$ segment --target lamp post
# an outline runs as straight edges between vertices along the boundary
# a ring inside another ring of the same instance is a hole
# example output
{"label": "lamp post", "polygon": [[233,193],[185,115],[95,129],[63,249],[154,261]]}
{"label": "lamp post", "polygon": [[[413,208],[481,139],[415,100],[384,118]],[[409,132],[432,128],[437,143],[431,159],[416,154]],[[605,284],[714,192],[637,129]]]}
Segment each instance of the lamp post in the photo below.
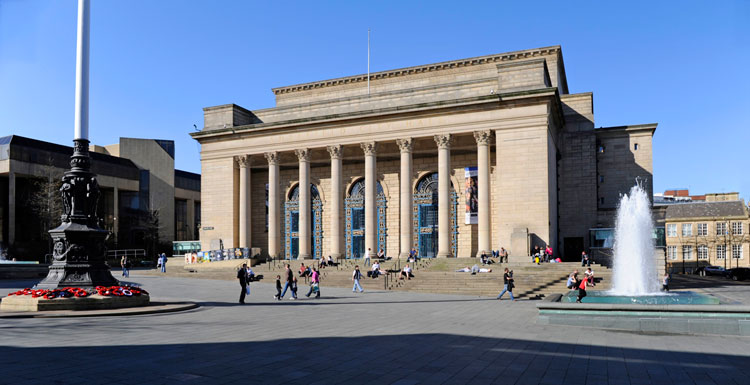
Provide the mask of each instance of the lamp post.
{"label": "lamp post", "polygon": [[106,250],[104,243],[110,232],[101,228],[97,214],[97,207],[100,191],[95,175],[90,172],[91,162],[89,154],[88,124],[89,58],[89,0],[78,0],[78,11],[75,107],[75,124],[74,151],[70,161],[71,169],[63,174],[61,191],[63,202],[63,213],[60,226],[49,231],[53,241],[53,260],[47,276],[36,286],[41,289],[54,289],[71,286],[85,288],[117,285],[118,281],[112,275],[105,261]]}

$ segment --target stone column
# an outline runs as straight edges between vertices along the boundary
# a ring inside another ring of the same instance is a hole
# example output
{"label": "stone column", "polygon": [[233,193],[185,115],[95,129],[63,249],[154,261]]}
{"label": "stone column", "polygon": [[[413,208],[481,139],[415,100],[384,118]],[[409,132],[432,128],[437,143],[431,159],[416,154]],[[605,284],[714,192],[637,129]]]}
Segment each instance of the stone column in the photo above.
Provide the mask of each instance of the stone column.
{"label": "stone column", "polygon": [[299,252],[298,259],[310,259],[313,257],[311,251],[311,220],[310,216],[311,212],[310,179],[309,149],[299,149],[294,151],[299,159],[299,226]]}
{"label": "stone column", "polygon": [[195,201],[192,199],[187,199],[186,221],[189,230],[188,231],[189,240],[195,240]]}
{"label": "stone column", "polygon": [[268,152],[264,154],[268,162],[269,169],[268,174],[268,255],[273,258],[279,257],[280,227],[279,175],[279,156],[278,152]]}
{"label": "stone column", "polygon": [[330,245],[332,258],[336,259],[342,256],[341,250],[342,240],[342,221],[343,199],[342,185],[343,181],[342,176],[342,145],[334,145],[326,147],[331,157],[331,184],[330,201],[331,243]]}
{"label": "stone column", "polygon": [[119,188],[115,186],[113,189],[113,232],[115,239],[115,243],[119,242],[119,202]]}
{"label": "stone column", "polygon": [[250,209],[251,205],[250,180],[250,155],[244,155],[236,157],[239,168],[239,248],[250,247],[251,239],[251,216]]}
{"label": "stone column", "polygon": [[491,251],[490,216],[491,212],[490,205],[491,200],[490,193],[490,157],[489,146],[492,135],[490,130],[473,132],[477,145],[478,181],[478,246],[477,257],[480,257],[484,252],[491,256]]}
{"label": "stone column", "polygon": [[376,158],[377,142],[360,143],[365,155],[365,246],[365,250],[370,249],[372,253],[377,253],[377,224],[376,201],[377,181]]}
{"label": "stone column", "polygon": [[15,239],[16,219],[16,176],[15,172],[10,171],[8,175],[8,237],[6,247],[9,247],[14,244]]}
{"label": "stone column", "polygon": [[434,135],[434,139],[438,146],[438,224],[439,228],[438,237],[438,250],[437,257],[452,257],[451,242],[450,203],[451,205],[450,188],[451,184],[450,147],[452,138],[450,134]]}
{"label": "stone column", "polygon": [[400,249],[399,258],[408,258],[412,247],[413,227],[413,206],[412,183],[412,138],[398,139],[397,143],[400,149],[400,244]]}

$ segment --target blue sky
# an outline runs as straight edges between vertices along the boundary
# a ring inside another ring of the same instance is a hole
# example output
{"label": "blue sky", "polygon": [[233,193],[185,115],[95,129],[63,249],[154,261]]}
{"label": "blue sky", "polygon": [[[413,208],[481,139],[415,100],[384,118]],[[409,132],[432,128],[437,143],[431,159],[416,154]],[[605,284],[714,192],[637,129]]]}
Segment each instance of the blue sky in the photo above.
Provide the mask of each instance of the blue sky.
{"label": "blue sky", "polygon": [[[750,62],[750,6],[740,1],[586,2],[581,1],[489,2],[284,2],[148,0],[109,1],[92,0],[90,126],[93,144],[115,144],[120,136],[172,139],[176,142],[176,167],[200,173],[199,146],[188,135],[195,125],[202,127],[202,107],[234,102],[252,110],[274,105],[272,87],[365,73],[367,28],[372,28],[372,71],[561,44],[571,93],[593,91],[596,127],[659,122],[654,141],[654,192],[683,186],[695,193],[737,191],[750,198],[750,106],[748,66]],[[0,135],[15,134],[70,145],[73,132],[74,101],[76,0],[0,0]]]}

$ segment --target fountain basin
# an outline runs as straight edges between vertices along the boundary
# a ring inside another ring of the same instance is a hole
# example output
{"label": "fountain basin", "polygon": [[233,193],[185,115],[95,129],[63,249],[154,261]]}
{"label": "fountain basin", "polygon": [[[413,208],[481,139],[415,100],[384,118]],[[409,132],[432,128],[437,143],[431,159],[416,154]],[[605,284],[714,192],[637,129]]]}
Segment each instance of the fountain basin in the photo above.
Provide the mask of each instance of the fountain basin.
{"label": "fountain basin", "polygon": [[[687,291],[663,293],[648,295],[631,296],[617,295],[604,291],[589,290],[586,297],[582,298],[582,303],[621,304],[665,305],[717,305],[720,303],[719,299],[709,295]],[[565,303],[575,303],[577,298],[578,291],[572,291],[562,296],[560,302]]]}
{"label": "fountain basin", "polygon": [[[750,305],[706,304],[654,304],[589,302],[579,303],[570,302],[562,299],[571,293],[554,295],[536,305],[538,312],[537,323],[544,325],[558,325],[624,330],[642,333],[695,334],[750,336]],[[602,295],[600,299],[613,296]],[[627,297],[619,296],[618,300]],[[588,298],[595,296],[590,294]]]}

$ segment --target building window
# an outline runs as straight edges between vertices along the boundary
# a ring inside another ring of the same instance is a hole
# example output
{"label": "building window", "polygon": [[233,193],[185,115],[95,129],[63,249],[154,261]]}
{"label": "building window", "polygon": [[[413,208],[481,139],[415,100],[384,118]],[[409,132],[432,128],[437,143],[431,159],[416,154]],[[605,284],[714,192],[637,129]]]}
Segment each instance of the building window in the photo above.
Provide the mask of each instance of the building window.
{"label": "building window", "polygon": [[603,175],[599,175],[599,183],[603,183],[604,181],[604,177]]}
{"label": "building window", "polygon": [[600,197],[600,205],[604,205],[604,201],[605,201],[604,197]]}
{"label": "building window", "polygon": [[677,224],[667,224],[667,236],[670,237],[676,237],[677,235]]}
{"label": "building window", "polygon": [[735,235],[742,235],[743,233],[743,223],[741,222],[732,222],[732,234]]}
{"label": "building window", "polygon": [[719,259],[725,259],[726,257],[726,246],[724,245],[717,245],[716,250],[716,258]]}
{"label": "building window", "polygon": [[682,224],[682,236],[692,236],[692,223],[685,223],[687,224]]}
{"label": "building window", "polygon": [[598,153],[602,154],[603,153],[605,152],[605,146],[601,145],[598,148]]}
{"label": "building window", "polygon": [[682,248],[682,256],[684,260],[692,259],[692,246],[688,245],[683,245]]}
{"label": "building window", "polygon": [[636,150],[636,152],[639,148],[639,147],[638,143],[635,143],[634,146],[634,150]]}
{"label": "building window", "polygon": [[709,259],[708,252],[708,247],[705,245],[699,245],[697,248],[697,254],[698,260],[707,260]]}
{"label": "building window", "polygon": [[723,222],[717,222],[716,225],[716,235],[726,235],[727,233],[727,224]]}
{"label": "building window", "polygon": [[742,245],[740,244],[735,244],[733,245],[732,246],[732,258],[737,259],[742,259],[743,257],[743,252]]}
{"label": "building window", "polygon": [[698,223],[697,226],[697,235],[700,236],[707,236],[708,231],[708,227],[707,223]]}
{"label": "building window", "polygon": [[677,246],[667,246],[667,256],[669,260],[676,260],[678,259],[677,252]]}

